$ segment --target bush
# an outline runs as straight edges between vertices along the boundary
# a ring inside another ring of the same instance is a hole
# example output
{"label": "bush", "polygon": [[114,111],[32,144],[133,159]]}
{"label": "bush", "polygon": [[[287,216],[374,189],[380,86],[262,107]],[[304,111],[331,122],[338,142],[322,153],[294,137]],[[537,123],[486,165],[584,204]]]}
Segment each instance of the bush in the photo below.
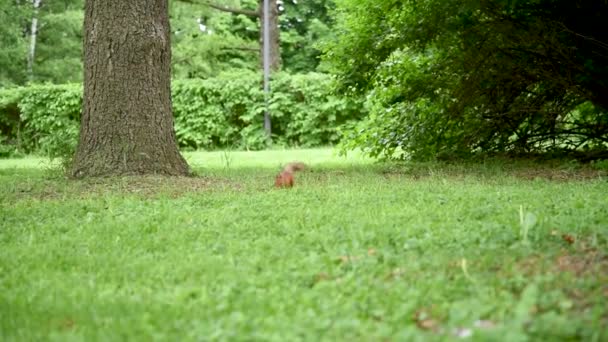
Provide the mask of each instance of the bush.
{"label": "bush", "polygon": [[0,90],[0,120],[3,150],[15,153],[36,151],[52,158],[63,157],[73,154],[77,140],[80,114],[82,87],[77,84],[67,84],[65,85],[34,85],[25,87]]}
{"label": "bush", "polygon": [[503,1],[459,1],[429,0],[400,2],[392,0],[344,0],[337,2],[335,38],[324,42],[326,66],[340,80],[341,91],[367,95],[370,116],[357,126],[344,146],[348,148],[361,148],[370,154],[387,158],[416,159],[449,159],[483,154],[506,153],[516,155],[544,153],[565,155],[583,152],[589,156],[597,157],[608,150],[608,59],[605,54],[606,48],[597,43],[608,41],[601,13],[608,11],[608,2],[537,0]]}
{"label": "bush", "polygon": [[[193,149],[231,147],[247,149],[259,149],[265,147],[265,137],[263,129],[264,95],[260,88],[260,74],[251,72],[226,73],[217,78],[202,80],[182,80],[173,82],[173,107],[175,118],[176,133],[180,146]],[[314,73],[301,75],[293,75],[281,73],[275,76],[271,86],[272,91],[269,100],[269,108],[272,119],[273,140],[279,144],[289,146],[304,146],[308,147],[332,144],[339,142],[338,128],[350,120],[361,118],[361,102],[338,97],[331,93],[332,88],[330,79],[327,75]]]}
{"label": "bush", "polygon": [[[265,147],[265,137],[263,129],[264,95],[261,89],[261,76],[256,73],[244,71],[224,74],[218,77],[204,80],[175,80],[172,85],[172,96],[176,135],[180,147],[189,150],[225,148],[258,149]],[[38,85],[0,90],[0,143],[2,150],[42,153],[51,157],[64,157],[73,154],[77,142],[82,102],[82,86],[78,84],[60,85]],[[362,115],[361,101],[338,97],[332,94],[332,82],[328,75],[320,74],[293,75],[281,73],[275,75],[271,85],[272,92],[269,101],[272,123],[273,139],[276,144],[287,146],[304,146],[308,147],[335,144],[340,140],[339,130],[350,121],[359,119]]]}

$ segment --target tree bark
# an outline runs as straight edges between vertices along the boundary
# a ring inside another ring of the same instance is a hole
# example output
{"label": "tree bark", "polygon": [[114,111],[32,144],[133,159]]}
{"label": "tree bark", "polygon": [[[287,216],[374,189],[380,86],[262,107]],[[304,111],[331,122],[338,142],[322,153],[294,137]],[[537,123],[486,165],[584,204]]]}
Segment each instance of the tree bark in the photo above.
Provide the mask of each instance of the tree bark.
{"label": "tree bark", "polygon": [[[270,70],[274,72],[279,71],[282,63],[280,51],[280,40],[279,17],[279,13],[277,4],[277,0],[269,0],[269,15],[270,47]],[[260,21],[260,64],[263,70],[263,57],[264,25],[263,4],[264,0],[259,0],[259,4],[258,8]]]}
{"label": "tree bark", "polygon": [[[280,41],[279,14],[277,0],[270,0],[269,6],[270,8],[270,21],[269,25],[270,29],[270,53],[271,59],[270,68],[273,72],[281,69],[282,61],[280,51]],[[263,29],[264,25],[263,4],[263,0],[258,0],[258,7],[256,11],[238,8],[234,8],[216,4],[210,1],[179,0],[186,3],[197,4],[199,3],[224,12],[235,14],[240,14],[256,18],[260,21],[259,43],[260,68],[263,70]]]}
{"label": "tree bark", "polygon": [[41,5],[41,0],[32,0],[33,10],[30,32],[30,44],[27,57],[27,73],[29,82],[34,80],[34,73],[33,69],[35,56],[36,45],[37,41],[38,27],[38,21],[39,9]]}
{"label": "tree bark", "polygon": [[168,0],[86,0],[84,24],[84,98],[79,144],[70,171],[71,176],[76,178],[101,176],[154,174],[169,175],[189,175],[190,169],[178,150],[173,123],[170,87],[170,32],[168,16]]}
{"label": "tree bark", "polygon": [[259,14],[255,11],[247,10],[236,8],[232,8],[225,6],[219,5],[209,2],[204,2],[206,5],[210,7],[221,11],[228,12],[234,14],[240,14],[252,17],[255,17]]}

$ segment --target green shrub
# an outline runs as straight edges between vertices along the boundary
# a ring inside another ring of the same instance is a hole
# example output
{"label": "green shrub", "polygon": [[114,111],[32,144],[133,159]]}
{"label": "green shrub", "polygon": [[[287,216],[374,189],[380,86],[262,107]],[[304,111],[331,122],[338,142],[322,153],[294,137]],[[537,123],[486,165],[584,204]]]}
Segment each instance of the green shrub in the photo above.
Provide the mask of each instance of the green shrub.
{"label": "green shrub", "polygon": [[79,124],[82,101],[82,87],[78,84],[67,84],[65,85],[36,85],[25,88],[19,101],[20,117],[24,124],[23,139],[24,146],[27,151],[37,151],[52,158],[60,158],[66,163],[75,150],[79,131]]}
{"label": "green shrub", "polygon": [[400,159],[449,159],[485,154],[508,153],[513,155],[534,154],[570,154],[588,150],[608,152],[608,99],[606,95],[608,71],[605,54],[598,52],[597,42],[583,37],[596,37],[596,32],[602,32],[605,24],[599,13],[608,12],[608,2],[536,0],[504,1],[459,1],[429,0],[400,2],[392,0],[343,0],[336,2],[334,37],[322,43],[327,68],[337,77],[341,91],[367,95],[370,115],[352,131],[352,137],[345,140],[345,148],[361,148],[373,156]]}
{"label": "green shrub", "polygon": [[332,84],[324,74],[308,74],[306,75],[298,75],[278,77],[273,85],[275,90],[282,90],[273,97],[270,106],[274,117],[278,124],[277,130],[289,145],[311,147],[337,143],[340,139],[339,128],[346,124],[354,118],[360,118],[362,111],[362,101],[352,100],[345,100],[344,97],[332,94]]}
{"label": "green shrub", "polygon": [[[223,148],[258,149],[265,147],[265,137],[263,129],[264,95],[261,89],[261,76],[256,72],[240,71],[225,74],[209,79],[174,80],[172,86],[172,97],[176,136],[181,148],[190,150]],[[0,143],[2,150],[40,153],[53,157],[65,157],[73,154],[77,142],[82,102],[82,86],[78,84],[60,85],[38,85],[0,90]],[[304,146],[309,147],[336,144],[340,138],[339,130],[342,126],[361,117],[362,105],[359,99],[342,98],[332,94],[332,81],[328,75],[311,73],[298,75],[280,73],[275,75],[271,85],[272,92],[268,100],[272,121],[273,140],[276,144],[288,146]]]}
{"label": "green shrub", "polygon": [[228,146],[234,146],[250,148],[259,148],[263,142],[263,138],[258,144],[249,145],[256,141],[253,137],[257,134],[262,136],[263,106],[263,94],[260,88],[259,75],[245,71],[241,73],[224,74],[220,77],[202,80],[179,80],[173,82],[173,110],[175,118],[175,126],[178,143],[182,148],[197,149],[210,149]]}
{"label": "green shrub", "polygon": [[77,140],[80,115],[82,87],[77,84],[67,84],[63,85],[34,85],[26,87],[0,90],[0,121],[3,125],[2,136],[5,141],[3,149],[18,152],[37,152],[42,153],[52,158],[69,157],[74,151]]}
{"label": "green shrub", "polygon": [[17,104],[22,92],[20,88],[13,88],[9,89],[5,89],[0,92],[0,158],[5,157],[10,157],[15,152],[21,149],[21,126],[19,114],[19,110]]}
{"label": "green shrub", "polygon": [[[245,149],[258,149],[265,146],[265,138],[263,129],[264,95],[260,88],[260,75],[252,72],[226,73],[217,78],[202,80],[183,80],[173,82],[173,109],[175,117],[176,136],[181,147],[192,149],[226,147],[235,147]],[[332,83],[327,75],[314,73],[299,75],[280,73],[275,76],[271,85],[272,91],[269,100],[269,105],[272,121],[273,140],[281,145],[311,147],[338,143],[340,137],[338,133],[340,126],[351,120],[361,118],[361,102],[338,97],[332,94]]]}

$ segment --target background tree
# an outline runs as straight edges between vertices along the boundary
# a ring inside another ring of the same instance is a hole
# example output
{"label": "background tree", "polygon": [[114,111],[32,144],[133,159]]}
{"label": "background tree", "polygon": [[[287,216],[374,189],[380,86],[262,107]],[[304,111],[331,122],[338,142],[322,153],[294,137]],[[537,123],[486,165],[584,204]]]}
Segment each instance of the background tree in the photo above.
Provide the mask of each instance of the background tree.
{"label": "background tree", "polygon": [[32,0],[32,13],[30,31],[30,41],[27,58],[27,72],[29,80],[33,80],[34,75],[33,72],[33,66],[35,57],[36,47],[38,32],[38,28],[39,10],[43,0]]}
{"label": "background tree", "polygon": [[281,40],[281,54],[283,61],[284,68],[290,72],[299,72],[324,71],[320,65],[320,58],[322,53],[320,49],[320,42],[332,36],[332,31],[333,19],[330,14],[334,9],[335,5],[333,0],[308,0],[304,1],[290,0],[283,0],[281,6],[283,7],[280,18]]}
{"label": "background tree", "polygon": [[[170,4],[170,18],[172,26],[172,75],[174,79],[215,77],[222,73],[237,70],[259,70],[261,65],[260,22],[257,15],[259,0],[229,0],[216,2],[222,7],[240,11],[247,14],[221,11],[204,4],[203,0],[192,0],[188,2],[173,0]],[[82,40],[83,0],[42,0],[37,16],[35,54],[32,60],[32,81],[60,84],[68,82],[82,82]],[[287,71],[300,73],[323,70],[319,65],[319,51],[317,44],[324,37],[331,34],[332,19],[329,12],[333,6],[333,0],[310,0],[304,1],[276,0],[279,17],[281,65]],[[0,28],[0,41],[2,48],[0,52],[0,86],[21,85],[27,83],[27,63],[28,51],[31,41],[31,31],[34,8],[31,0],[0,1],[0,18],[3,24]]]}
{"label": "background tree", "polygon": [[167,0],[124,0],[108,1],[86,0],[85,5],[84,30],[84,100],[79,143],[70,174],[75,177],[140,174],[187,175],[190,170],[178,150],[173,125],[170,95],[170,73],[171,51]]}
{"label": "background tree", "polygon": [[38,1],[15,0],[2,2],[0,6],[0,19],[2,23],[0,31],[0,86],[24,84],[28,81],[62,83],[82,80],[82,21],[83,15],[82,8],[83,4],[82,0]]}
{"label": "background tree", "polygon": [[25,30],[24,23],[27,21],[28,7],[21,3],[4,1],[0,8],[0,37],[0,77],[0,87],[25,83],[27,77],[26,70],[27,42],[25,38]]}
{"label": "background tree", "polygon": [[[197,77],[217,74],[221,70],[244,68],[257,71],[261,66],[261,53],[262,46],[260,13],[262,0],[238,0],[217,2],[198,0],[180,0],[172,2],[172,19],[175,37],[174,52],[174,69],[178,75],[184,75],[186,70],[196,70]],[[273,0],[273,26],[277,28],[273,33],[273,55],[278,56],[274,58],[273,71],[283,68],[291,72],[309,72],[318,70],[321,52],[317,45],[325,37],[331,34],[332,19],[330,12],[334,7],[334,0],[309,0],[305,1],[285,0]],[[204,23],[205,33],[199,30],[198,19]]]}
{"label": "background tree", "polygon": [[83,69],[82,58],[83,0],[43,0],[39,12],[39,21],[34,66],[33,80],[37,81],[57,83],[76,82],[82,82]]}
{"label": "background tree", "polygon": [[[219,11],[229,13],[233,15],[244,16],[252,18],[256,20],[258,24],[257,32],[259,39],[258,51],[260,57],[258,61],[261,69],[263,59],[262,55],[263,39],[263,31],[261,28],[264,26],[263,5],[264,0],[245,0],[242,7],[228,4],[220,4],[212,1],[200,0],[179,0],[182,2],[195,5],[204,6]],[[278,22],[279,18],[279,9],[277,0],[270,0],[269,6],[270,10],[269,16],[270,40],[270,67],[272,71],[278,71],[281,67],[280,40],[280,31]],[[246,47],[243,49],[251,50],[251,48]]]}
{"label": "background tree", "polygon": [[222,12],[196,2],[172,1],[171,6],[172,39],[173,51],[173,76],[178,79],[189,78],[207,78],[216,76],[223,72],[228,72],[232,70],[259,70],[259,46],[257,41],[259,36],[257,21],[253,18],[245,15],[233,15],[226,12]]}
{"label": "background tree", "polygon": [[608,11],[606,1],[524,0],[399,1],[339,0],[337,39],[326,46],[326,55],[340,79],[343,89],[369,95],[368,105],[372,112],[366,123],[360,125],[347,147],[363,147],[375,155],[425,158],[482,151],[530,152],[600,150],[608,150],[608,40],[603,17]]}

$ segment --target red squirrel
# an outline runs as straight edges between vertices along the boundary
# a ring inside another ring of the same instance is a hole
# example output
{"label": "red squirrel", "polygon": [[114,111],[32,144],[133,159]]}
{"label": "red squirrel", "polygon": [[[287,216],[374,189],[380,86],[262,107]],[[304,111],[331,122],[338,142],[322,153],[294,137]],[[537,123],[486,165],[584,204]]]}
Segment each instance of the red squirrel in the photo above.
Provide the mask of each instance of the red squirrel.
{"label": "red squirrel", "polygon": [[291,188],[294,183],[294,178],[293,174],[297,171],[303,170],[307,167],[304,163],[300,162],[293,162],[287,164],[280,173],[276,176],[275,183],[275,187],[280,188]]}

